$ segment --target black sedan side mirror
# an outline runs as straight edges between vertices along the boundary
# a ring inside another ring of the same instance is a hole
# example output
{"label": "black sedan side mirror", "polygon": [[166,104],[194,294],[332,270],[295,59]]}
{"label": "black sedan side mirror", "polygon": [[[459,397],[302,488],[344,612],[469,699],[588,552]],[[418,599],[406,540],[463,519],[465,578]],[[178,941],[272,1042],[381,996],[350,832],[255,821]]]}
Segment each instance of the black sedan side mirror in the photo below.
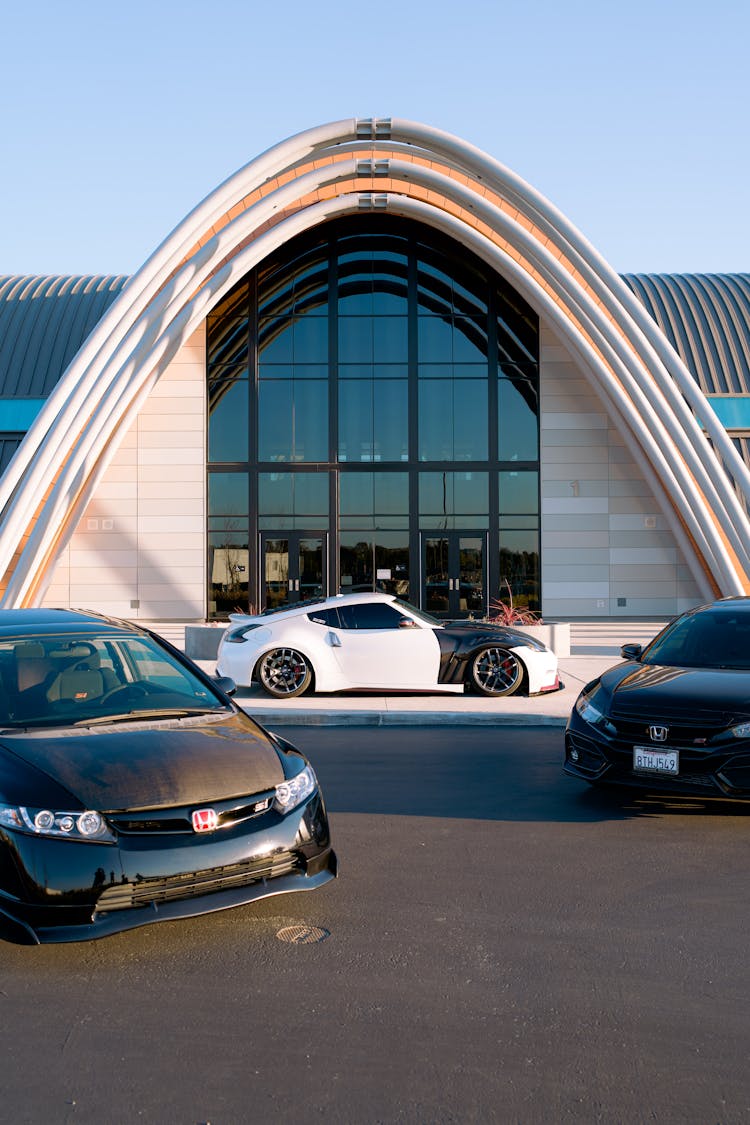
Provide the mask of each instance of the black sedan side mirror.
{"label": "black sedan side mirror", "polygon": [[622,657],[626,660],[639,661],[643,651],[643,645],[636,643],[630,643],[622,646],[620,651]]}
{"label": "black sedan side mirror", "polygon": [[218,677],[213,677],[213,682],[225,695],[230,696],[234,695],[237,690],[237,686],[234,680],[229,677],[222,676]]}

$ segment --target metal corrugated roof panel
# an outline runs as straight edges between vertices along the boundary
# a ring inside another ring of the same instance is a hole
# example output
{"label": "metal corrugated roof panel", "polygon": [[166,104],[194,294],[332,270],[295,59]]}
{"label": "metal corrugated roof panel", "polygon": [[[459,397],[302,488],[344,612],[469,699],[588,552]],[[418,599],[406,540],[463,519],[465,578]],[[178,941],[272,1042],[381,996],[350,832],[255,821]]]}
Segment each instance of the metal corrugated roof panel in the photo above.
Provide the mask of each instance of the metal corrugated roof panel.
{"label": "metal corrugated roof panel", "polygon": [[634,274],[623,278],[671,342],[706,394],[750,394],[750,274]]}
{"label": "metal corrugated roof panel", "polygon": [[104,276],[66,277],[0,276],[0,397],[44,397],[48,395],[93,328],[125,286],[128,276]]}
{"label": "metal corrugated roof panel", "polygon": [[[46,397],[82,344],[128,281],[128,276],[100,276],[66,277],[0,276],[0,397]],[[625,274],[623,278],[677,350],[705,394],[750,393],[750,274]]]}

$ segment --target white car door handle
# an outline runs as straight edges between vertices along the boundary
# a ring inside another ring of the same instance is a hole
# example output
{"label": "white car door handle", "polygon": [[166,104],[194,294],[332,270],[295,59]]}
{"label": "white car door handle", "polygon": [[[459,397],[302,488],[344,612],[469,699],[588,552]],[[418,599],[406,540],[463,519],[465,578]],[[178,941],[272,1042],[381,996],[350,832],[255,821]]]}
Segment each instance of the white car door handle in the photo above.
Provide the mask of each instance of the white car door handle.
{"label": "white car door handle", "polygon": [[329,631],[327,635],[327,639],[329,644],[333,647],[342,647],[342,643],[341,640],[335,632]]}

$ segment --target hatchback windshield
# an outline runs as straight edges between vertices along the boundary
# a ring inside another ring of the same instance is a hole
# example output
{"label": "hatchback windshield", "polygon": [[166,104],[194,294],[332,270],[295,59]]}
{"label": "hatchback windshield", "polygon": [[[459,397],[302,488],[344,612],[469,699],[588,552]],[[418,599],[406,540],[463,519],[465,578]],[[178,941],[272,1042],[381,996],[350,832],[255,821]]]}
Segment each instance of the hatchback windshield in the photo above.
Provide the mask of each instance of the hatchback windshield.
{"label": "hatchback windshield", "polygon": [[175,714],[224,710],[225,704],[207,686],[149,637],[121,635],[74,634],[6,639],[0,640],[0,727],[85,724],[92,721],[110,721],[116,716]]}
{"label": "hatchback windshield", "polygon": [[651,643],[643,655],[643,663],[682,667],[727,668],[742,670],[750,670],[750,613],[722,609],[714,611],[708,610],[680,617]]}

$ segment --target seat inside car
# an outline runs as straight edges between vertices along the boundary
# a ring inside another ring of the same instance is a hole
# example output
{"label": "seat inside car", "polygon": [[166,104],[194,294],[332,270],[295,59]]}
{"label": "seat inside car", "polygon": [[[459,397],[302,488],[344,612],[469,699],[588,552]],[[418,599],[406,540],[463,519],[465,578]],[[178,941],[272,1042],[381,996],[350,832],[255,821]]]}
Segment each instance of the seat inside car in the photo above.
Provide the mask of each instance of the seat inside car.
{"label": "seat inside car", "polygon": [[81,703],[100,697],[119,684],[117,678],[111,669],[101,667],[100,654],[91,646],[83,646],[83,653],[79,652],[74,654],[77,658],[56,675],[47,688],[46,697],[49,702],[67,701],[75,703]]}

